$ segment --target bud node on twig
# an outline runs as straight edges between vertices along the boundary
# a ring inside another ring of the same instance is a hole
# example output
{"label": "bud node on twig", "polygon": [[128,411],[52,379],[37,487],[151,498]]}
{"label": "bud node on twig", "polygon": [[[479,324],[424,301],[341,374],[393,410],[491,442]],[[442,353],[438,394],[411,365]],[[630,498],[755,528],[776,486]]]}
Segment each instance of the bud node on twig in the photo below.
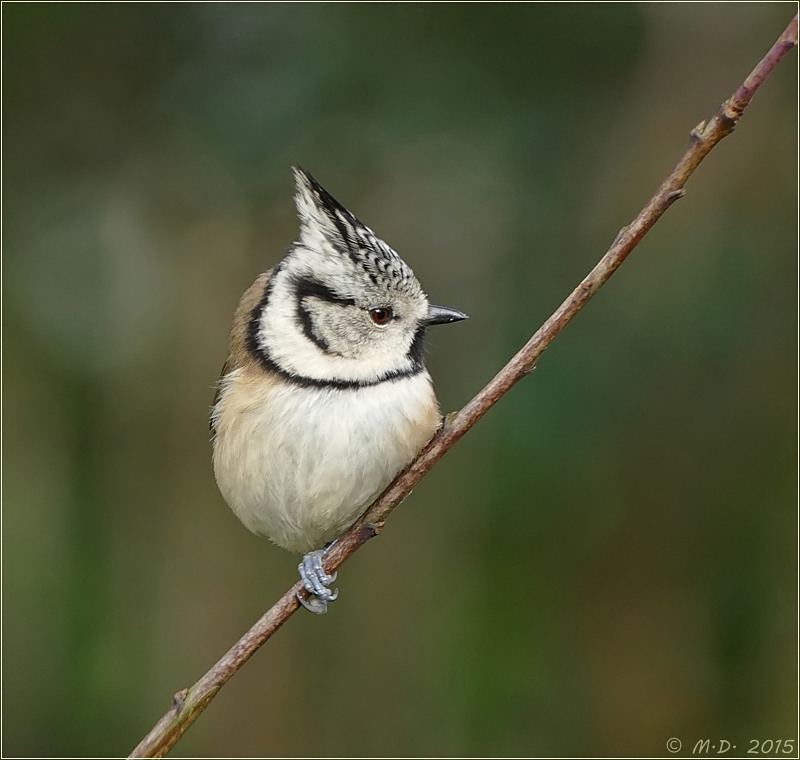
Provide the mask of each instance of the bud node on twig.
{"label": "bud node on twig", "polygon": [[188,693],[188,687],[180,690],[173,695],[172,708],[175,712],[179,712],[182,708]]}
{"label": "bud node on twig", "polygon": [[704,137],[704,133],[707,125],[707,121],[703,120],[692,129],[690,133],[690,140],[693,142],[700,142]]}

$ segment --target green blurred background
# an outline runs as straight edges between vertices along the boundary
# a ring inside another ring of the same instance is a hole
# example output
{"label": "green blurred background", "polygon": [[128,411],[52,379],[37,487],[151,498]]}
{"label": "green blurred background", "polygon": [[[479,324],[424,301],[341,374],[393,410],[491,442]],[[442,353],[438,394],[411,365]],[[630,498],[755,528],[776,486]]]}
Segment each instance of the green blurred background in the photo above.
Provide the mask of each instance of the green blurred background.
{"label": "green blurred background", "polygon": [[[684,149],[690,129],[735,89],[787,24],[795,4],[3,4],[4,204],[3,755],[126,755],[167,708],[175,691],[195,681],[295,579],[296,558],[249,534],[222,503],[210,471],[207,417],[236,299],[260,271],[274,264],[296,233],[290,164],[301,163],[408,261],[434,300],[469,312],[469,323],[430,331],[429,364],[445,411],[462,406],[549,315],[646,201]],[[434,469],[390,520],[384,533],[348,562],[340,574],[341,597],[323,619],[300,613],[231,681],[175,748],[172,756],[666,755],[666,741],[726,738],[745,751],[749,739],[797,739],[796,433],[797,65],[794,52],[766,83],[737,129],[701,166],[686,193],[523,381]]]}

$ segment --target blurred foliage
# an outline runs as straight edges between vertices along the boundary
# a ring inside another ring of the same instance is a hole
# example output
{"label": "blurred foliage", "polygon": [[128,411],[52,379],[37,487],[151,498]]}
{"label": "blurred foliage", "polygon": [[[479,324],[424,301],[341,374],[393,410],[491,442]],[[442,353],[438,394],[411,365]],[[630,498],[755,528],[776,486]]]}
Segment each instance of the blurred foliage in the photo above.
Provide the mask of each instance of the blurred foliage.
{"label": "blurred foliage", "polygon": [[[274,263],[295,234],[290,165],[298,161],[403,255],[435,301],[464,309],[471,321],[430,334],[429,364],[445,410],[460,407],[497,370],[584,275],[678,159],[690,129],[734,90],[789,21],[791,4],[102,4],[13,3],[3,5],[4,123],[3,755],[54,756],[126,755],[168,706],[173,692],[195,681],[294,579],[296,559],[247,533],[226,508],[213,485],[206,418],[235,301],[256,274]],[[789,56],[759,93],[738,128],[702,165],[681,200],[519,385],[435,469],[393,517],[382,536],[344,566],[341,598],[324,619],[299,614],[236,676],[174,750],[173,756],[660,755],[672,735],[691,747],[697,738],[792,738],[797,717],[796,374],[797,68]]]}

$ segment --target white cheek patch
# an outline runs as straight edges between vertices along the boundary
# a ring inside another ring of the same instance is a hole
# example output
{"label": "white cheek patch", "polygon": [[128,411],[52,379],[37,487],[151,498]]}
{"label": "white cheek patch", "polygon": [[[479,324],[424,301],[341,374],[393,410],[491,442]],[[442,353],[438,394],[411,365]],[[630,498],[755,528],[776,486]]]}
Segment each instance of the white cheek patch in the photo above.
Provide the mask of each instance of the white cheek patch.
{"label": "white cheek patch", "polygon": [[283,371],[296,376],[322,382],[352,382],[362,384],[372,384],[388,377],[411,373],[417,369],[413,361],[407,354],[408,346],[401,342],[389,342],[383,351],[366,350],[360,357],[354,358],[328,353],[306,335],[298,319],[296,294],[291,287],[291,275],[281,269],[276,274],[268,300],[260,315],[257,331],[257,343],[268,359]]}

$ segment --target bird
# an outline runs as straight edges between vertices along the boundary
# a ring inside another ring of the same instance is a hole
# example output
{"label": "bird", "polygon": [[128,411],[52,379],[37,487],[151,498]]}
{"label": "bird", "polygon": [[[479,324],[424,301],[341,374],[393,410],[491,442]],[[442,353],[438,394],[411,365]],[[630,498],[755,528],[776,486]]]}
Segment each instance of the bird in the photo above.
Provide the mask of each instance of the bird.
{"label": "bird", "polygon": [[216,389],[210,420],[214,477],[223,498],[246,528],[291,552],[303,554],[298,570],[308,598],[297,592],[297,599],[310,611],[322,615],[339,592],[329,587],[337,578],[323,569],[324,553],[425,446],[443,423],[439,405],[423,356],[426,328],[467,319],[462,311],[430,304],[415,274],[397,253],[326,191],[312,175],[299,166],[293,166],[299,234],[279,262],[259,276],[240,298],[230,329],[228,351]]}

